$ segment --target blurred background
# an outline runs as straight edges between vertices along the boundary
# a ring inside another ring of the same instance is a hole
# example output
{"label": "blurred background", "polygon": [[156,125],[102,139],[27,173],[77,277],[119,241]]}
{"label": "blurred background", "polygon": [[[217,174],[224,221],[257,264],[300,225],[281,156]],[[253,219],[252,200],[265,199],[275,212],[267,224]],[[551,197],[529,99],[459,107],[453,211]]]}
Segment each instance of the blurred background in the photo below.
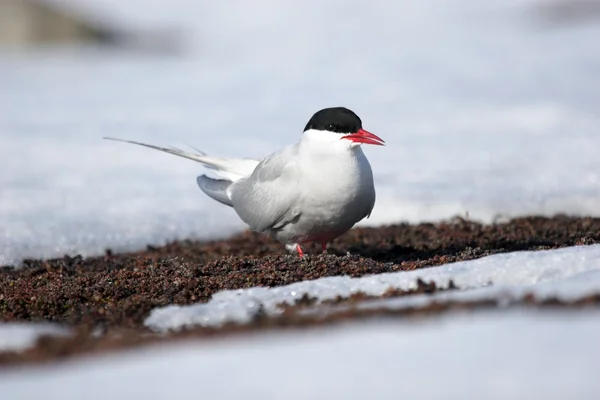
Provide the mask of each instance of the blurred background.
{"label": "blurred background", "polygon": [[563,213],[600,216],[600,166],[598,129],[600,120],[600,0],[526,0],[320,1],[286,2],[270,0],[239,1],[159,0],[2,0],[0,7],[0,265],[18,262],[24,258],[101,253],[107,248],[127,250],[178,238],[219,238],[245,228],[232,210],[209,199],[196,187],[195,178],[204,168],[194,162],[125,144],[101,140],[106,135],[161,145],[192,146],[217,155],[260,157],[297,140],[311,115],[323,107],[346,106],[361,116],[365,128],[386,139],[387,147],[365,149],[374,170],[378,198],[373,215],[361,225],[444,220],[459,215],[486,223],[519,215]]}

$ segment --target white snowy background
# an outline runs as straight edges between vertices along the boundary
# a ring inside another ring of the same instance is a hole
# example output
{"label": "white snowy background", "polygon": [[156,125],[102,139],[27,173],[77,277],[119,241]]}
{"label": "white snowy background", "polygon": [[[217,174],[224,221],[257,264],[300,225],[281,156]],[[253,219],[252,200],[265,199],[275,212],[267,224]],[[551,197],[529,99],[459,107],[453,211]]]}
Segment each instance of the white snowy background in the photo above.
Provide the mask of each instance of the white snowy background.
{"label": "white snowy background", "polygon": [[597,155],[600,94],[600,52],[596,51],[600,25],[592,23],[550,27],[535,17],[534,6],[541,2],[528,0],[336,1],[283,2],[271,0],[210,2],[195,0],[50,0],[105,15],[132,27],[175,27],[185,32],[183,55],[166,57],[121,51],[108,52],[67,48],[37,52],[0,50],[0,264],[14,263],[25,257],[52,257],[67,253],[98,254],[108,247],[118,250],[138,248],[176,238],[217,238],[245,228],[232,210],[205,197],[194,182],[204,168],[194,162],[126,144],[103,141],[102,136],[115,136],[165,145],[192,145],[213,154],[260,157],[298,139],[309,117],[320,108],[344,104],[361,115],[365,127],[387,140],[387,147],[365,148],[375,174],[378,198],[374,213],[364,224],[431,221],[468,213],[473,220],[492,221],[495,217],[562,212],[600,216],[600,159]]}
{"label": "white snowy background", "polygon": [[[599,25],[592,23],[553,27],[538,23],[531,8],[545,0],[327,1],[323,2],[158,0],[48,0],[104,11],[130,26],[180,26],[188,35],[183,56],[160,57],[154,55],[67,48],[33,52],[0,50],[0,264],[17,263],[24,257],[51,257],[69,253],[96,254],[108,247],[121,251],[176,238],[217,238],[245,228],[231,210],[208,199],[194,185],[203,168],[189,161],[124,144],[102,141],[102,136],[116,136],[165,145],[187,143],[216,154],[259,157],[298,139],[306,120],[320,108],[342,104],[358,112],[367,128],[387,140],[387,148],[365,148],[375,173],[379,201],[368,224],[433,221],[468,212],[471,218],[489,222],[498,216],[564,213],[600,216],[600,159],[597,155],[600,94]],[[260,335],[251,339],[173,345],[51,366],[1,372],[1,398],[121,399],[208,398],[400,398],[599,398],[600,315],[596,312],[519,311],[455,315],[425,320],[355,325],[297,333]],[[351,279],[342,277],[299,283],[291,287],[219,293],[209,304],[155,309],[145,323],[157,331],[193,324],[214,325],[229,319],[244,321],[258,303],[275,313],[273,304],[307,293],[323,298],[363,290],[376,294],[390,286],[410,288],[419,276],[443,283],[450,279],[471,290],[444,294],[437,300],[491,298],[516,301],[525,293],[575,299],[600,290],[600,256],[597,245],[537,253],[521,252],[408,273]],[[3,324],[0,328],[0,348],[19,350],[31,344],[38,333],[66,334],[60,326]],[[424,296],[377,304],[399,308],[431,301]]]}

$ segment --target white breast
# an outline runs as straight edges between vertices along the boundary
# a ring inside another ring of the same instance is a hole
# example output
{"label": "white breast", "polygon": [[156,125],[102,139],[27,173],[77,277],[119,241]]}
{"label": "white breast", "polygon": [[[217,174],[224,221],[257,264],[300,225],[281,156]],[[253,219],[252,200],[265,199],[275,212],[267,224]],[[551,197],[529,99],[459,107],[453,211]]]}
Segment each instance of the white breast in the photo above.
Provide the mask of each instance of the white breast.
{"label": "white breast", "polygon": [[300,210],[301,216],[296,222],[287,226],[277,235],[280,240],[291,242],[300,242],[325,237],[329,240],[342,234],[370,213],[376,200],[371,167],[366,157],[359,146],[351,146],[345,141],[333,145],[329,143],[325,144],[314,142],[302,143],[297,159],[300,176],[298,183],[302,189],[297,205]]}

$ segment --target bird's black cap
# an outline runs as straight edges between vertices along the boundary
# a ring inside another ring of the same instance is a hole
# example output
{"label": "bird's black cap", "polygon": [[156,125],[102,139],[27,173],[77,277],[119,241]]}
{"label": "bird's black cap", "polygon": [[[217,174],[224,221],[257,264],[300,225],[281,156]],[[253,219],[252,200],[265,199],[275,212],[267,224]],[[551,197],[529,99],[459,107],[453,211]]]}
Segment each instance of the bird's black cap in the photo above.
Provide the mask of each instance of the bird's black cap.
{"label": "bird's black cap", "polygon": [[342,134],[356,133],[360,129],[362,129],[362,120],[352,111],[343,107],[336,107],[332,108],[326,108],[321,110],[314,114],[305,127],[304,132],[310,129],[319,130],[325,130]]}

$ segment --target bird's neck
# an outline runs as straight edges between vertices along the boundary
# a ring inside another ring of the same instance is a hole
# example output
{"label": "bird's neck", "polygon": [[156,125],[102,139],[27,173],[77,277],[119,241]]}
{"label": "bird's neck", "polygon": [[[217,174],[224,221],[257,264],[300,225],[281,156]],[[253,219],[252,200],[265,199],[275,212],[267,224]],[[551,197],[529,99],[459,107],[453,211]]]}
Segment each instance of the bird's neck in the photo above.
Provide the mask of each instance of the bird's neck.
{"label": "bird's neck", "polygon": [[304,137],[299,143],[299,152],[301,156],[309,158],[342,159],[347,158],[345,159],[355,158],[363,154],[361,147],[344,140],[339,140],[332,142],[314,140]]}
{"label": "bird's neck", "polygon": [[313,194],[317,193],[325,198],[331,198],[333,202],[341,204],[353,199],[365,190],[373,190],[372,173],[369,163],[360,146],[351,146],[343,140],[340,144],[322,143],[307,141],[299,144],[297,163],[303,172],[303,181],[312,188]]}

